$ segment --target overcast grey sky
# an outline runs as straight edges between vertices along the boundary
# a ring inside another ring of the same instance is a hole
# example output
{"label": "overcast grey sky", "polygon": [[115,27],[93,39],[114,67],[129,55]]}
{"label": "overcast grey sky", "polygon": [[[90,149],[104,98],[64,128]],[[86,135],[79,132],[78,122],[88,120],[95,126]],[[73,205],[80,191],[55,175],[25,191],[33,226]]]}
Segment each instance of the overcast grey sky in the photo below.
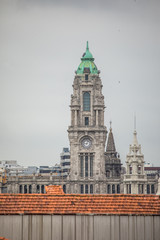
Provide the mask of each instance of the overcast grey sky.
{"label": "overcast grey sky", "polygon": [[69,147],[67,129],[70,124],[70,97],[72,93],[72,85],[75,74],[88,39],[90,50],[95,59],[96,64],[101,73],[106,108],[105,115],[105,123],[109,129],[109,123],[111,119],[117,151],[120,153],[123,164],[129,149],[129,145],[132,141],[134,123],[134,115],[136,111],[138,139],[145,157],[145,161],[160,166],[159,150],[160,144],[160,0],[150,0],[93,0],[88,1],[18,0],[0,0],[0,129],[0,160],[14,159],[24,166],[31,165],[53,165],[59,162],[59,156],[63,147]]}

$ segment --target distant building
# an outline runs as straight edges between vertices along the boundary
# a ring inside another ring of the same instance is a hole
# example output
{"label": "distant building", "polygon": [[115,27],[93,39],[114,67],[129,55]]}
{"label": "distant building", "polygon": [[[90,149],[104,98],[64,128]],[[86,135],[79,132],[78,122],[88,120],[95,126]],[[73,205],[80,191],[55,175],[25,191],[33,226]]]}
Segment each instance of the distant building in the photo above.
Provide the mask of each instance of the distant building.
{"label": "distant building", "polygon": [[63,148],[63,150],[60,156],[60,161],[61,175],[64,176],[68,176],[70,169],[70,155],[69,148]]}

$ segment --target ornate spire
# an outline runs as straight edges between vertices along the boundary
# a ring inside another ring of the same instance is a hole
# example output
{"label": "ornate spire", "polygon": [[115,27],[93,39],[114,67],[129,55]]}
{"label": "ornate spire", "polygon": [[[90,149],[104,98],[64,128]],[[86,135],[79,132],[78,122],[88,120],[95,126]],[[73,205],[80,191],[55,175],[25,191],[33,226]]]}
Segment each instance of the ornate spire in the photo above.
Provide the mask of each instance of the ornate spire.
{"label": "ornate spire", "polygon": [[113,122],[110,122],[110,130],[108,138],[106,152],[116,152],[115,143],[114,144],[114,139],[112,131],[111,124]]}

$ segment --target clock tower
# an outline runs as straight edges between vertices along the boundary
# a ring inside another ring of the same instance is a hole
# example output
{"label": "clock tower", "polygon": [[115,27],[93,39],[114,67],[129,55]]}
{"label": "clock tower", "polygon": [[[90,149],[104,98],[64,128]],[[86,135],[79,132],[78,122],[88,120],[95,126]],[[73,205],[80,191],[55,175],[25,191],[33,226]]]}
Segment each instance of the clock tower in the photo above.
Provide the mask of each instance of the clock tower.
{"label": "clock tower", "polygon": [[95,65],[93,57],[89,50],[88,41],[87,43],[86,50],[81,59],[81,62],[76,72],[73,84],[73,93],[71,96],[71,124],[68,129],[68,132],[70,144],[70,156],[71,168],[69,176],[69,180],[70,184],[67,192],[76,193],[103,193],[103,183],[106,179],[105,170],[105,160],[104,156],[107,131],[106,126],[104,126],[104,112],[105,108],[104,101],[104,97],[102,94],[102,83],[99,74],[100,72]]}

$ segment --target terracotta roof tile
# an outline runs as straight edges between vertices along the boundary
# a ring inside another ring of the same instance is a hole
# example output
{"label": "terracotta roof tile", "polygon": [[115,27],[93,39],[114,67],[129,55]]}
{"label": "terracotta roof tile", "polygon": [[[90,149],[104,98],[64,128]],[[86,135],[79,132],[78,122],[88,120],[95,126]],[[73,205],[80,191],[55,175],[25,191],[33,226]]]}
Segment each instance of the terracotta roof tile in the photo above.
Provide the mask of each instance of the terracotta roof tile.
{"label": "terracotta roof tile", "polygon": [[48,194],[0,194],[0,215],[11,214],[116,214],[120,215],[122,214],[127,215],[131,214],[136,215],[160,215],[160,196],[152,195],[140,195],[114,194],[106,195],[108,194],[99,195],[71,194],[62,194],[57,193],[52,194],[46,193]]}
{"label": "terracotta roof tile", "polygon": [[49,194],[56,194],[57,195],[64,194],[62,187],[63,186],[57,185],[48,185],[50,186],[45,186],[46,193]]}
{"label": "terracotta roof tile", "polygon": [[8,240],[10,239],[6,239],[5,237],[0,237],[0,240]]}

